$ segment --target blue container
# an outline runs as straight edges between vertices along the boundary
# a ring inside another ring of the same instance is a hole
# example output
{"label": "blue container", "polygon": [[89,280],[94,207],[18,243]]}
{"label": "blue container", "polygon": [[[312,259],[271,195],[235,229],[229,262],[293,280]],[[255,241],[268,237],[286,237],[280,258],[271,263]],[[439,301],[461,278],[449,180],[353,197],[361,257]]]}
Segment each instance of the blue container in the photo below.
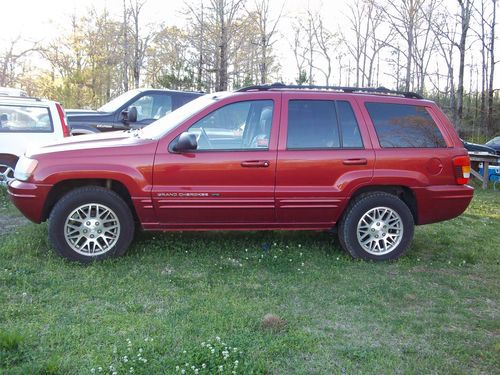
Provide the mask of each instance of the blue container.
{"label": "blue container", "polygon": [[[500,166],[489,166],[488,171],[488,177],[489,181],[500,181]],[[479,166],[479,174],[483,175],[483,165],[482,162]]]}

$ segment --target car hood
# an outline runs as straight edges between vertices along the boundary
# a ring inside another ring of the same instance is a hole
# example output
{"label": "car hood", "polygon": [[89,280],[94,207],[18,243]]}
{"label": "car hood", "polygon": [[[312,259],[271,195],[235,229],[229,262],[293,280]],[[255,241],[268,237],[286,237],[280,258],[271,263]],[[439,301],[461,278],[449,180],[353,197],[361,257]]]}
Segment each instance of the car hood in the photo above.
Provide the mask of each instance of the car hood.
{"label": "car hood", "polygon": [[486,153],[495,154],[495,150],[492,148],[488,146],[465,141],[466,140],[462,140],[463,143],[468,152],[482,152]]}
{"label": "car hood", "polygon": [[80,115],[99,114],[104,114],[108,112],[104,112],[95,110],[74,109],[65,109],[66,116],[67,115]]}
{"label": "car hood", "polygon": [[117,131],[113,132],[91,134],[68,137],[58,141],[30,148],[26,152],[26,156],[30,157],[63,152],[69,152],[74,151],[76,155],[83,155],[86,150],[93,150],[93,154],[99,153],[99,149],[102,153],[115,152],[117,148],[128,147],[153,142],[149,139],[144,139],[137,136],[135,132]]}

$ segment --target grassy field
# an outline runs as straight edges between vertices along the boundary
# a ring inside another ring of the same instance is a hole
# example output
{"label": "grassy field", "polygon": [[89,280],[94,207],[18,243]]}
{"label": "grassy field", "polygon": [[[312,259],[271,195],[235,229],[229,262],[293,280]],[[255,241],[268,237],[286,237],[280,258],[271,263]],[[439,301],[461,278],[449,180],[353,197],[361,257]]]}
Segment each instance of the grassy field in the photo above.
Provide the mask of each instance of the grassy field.
{"label": "grassy field", "polygon": [[[120,259],[84,266],[64,261],[51,251],[47,241],[47,225],[28,224],[0,236],[0,374],[85,374],[100,373],[171,374],[192,373],[295,374],[498,374],[500,370],[500,245],[500,192],[478,192],[465,215],[451,221],[417,228],[411,250],[400,261],[380,264],[352,260],[341,251],[335,238],[326,233],[286,232],[147,233],[139,234],[128,254]],[[0,192],[0,215],[14,219],[19,215],[8,203],[4,192]],[[263,321],[265,314],[275,314]]]}

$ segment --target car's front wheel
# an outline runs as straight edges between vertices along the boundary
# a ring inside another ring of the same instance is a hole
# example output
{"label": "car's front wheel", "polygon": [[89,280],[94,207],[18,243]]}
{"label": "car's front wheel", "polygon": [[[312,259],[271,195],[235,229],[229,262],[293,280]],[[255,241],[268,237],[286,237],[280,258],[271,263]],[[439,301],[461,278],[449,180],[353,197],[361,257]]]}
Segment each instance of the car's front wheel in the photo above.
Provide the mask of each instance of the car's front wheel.
{"label": "car's front wheel", "polygon": [[339,239],[342,246],[347,252],[355,258],[378,260],[391,260],[400,257],[407,249],[413,237],[414,229],[414,222],[412,214],[406,203],[394,195],[383,192],[374,192],[362,196],[352,201],[339,224]]}
{"label": "car's front wheel", "polygon": [[71,191],[58,201],[51,212],[49,222],[49,237],[57,253],[65,258],[86,263],[96,260],[123,255],[132,241],[134,233],[134,221],[130,209],[122,198],[114,192],[100,187],[83,187]]}

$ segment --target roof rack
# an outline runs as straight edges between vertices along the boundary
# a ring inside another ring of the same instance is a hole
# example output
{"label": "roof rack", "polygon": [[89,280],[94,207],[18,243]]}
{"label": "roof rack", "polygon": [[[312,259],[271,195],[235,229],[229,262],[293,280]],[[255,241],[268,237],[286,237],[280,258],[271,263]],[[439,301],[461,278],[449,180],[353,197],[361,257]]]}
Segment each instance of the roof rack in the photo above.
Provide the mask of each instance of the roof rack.
{"label": "roof rack", "polygon": [[342,86],[329,86],[307,85],[288,85],[281,83],[272,83],[274,84],[253,85],[236,90],[236,92],[259,91],[290,89],[319,90],[327,90],[348,93],[368,93],[390,95],[402,96],[406,98],[423,99],[422,95],[412,92],[405,92],[388,89],[384,87],[372,88],[346,87]]}
{"label": "roof rack", "polygon": [[9,99],[19,100],[19,99],[23,100],[27,100],[42,101],[42,99],[36,97],[22,96],[4,95],[0,93],[0,100]]}

